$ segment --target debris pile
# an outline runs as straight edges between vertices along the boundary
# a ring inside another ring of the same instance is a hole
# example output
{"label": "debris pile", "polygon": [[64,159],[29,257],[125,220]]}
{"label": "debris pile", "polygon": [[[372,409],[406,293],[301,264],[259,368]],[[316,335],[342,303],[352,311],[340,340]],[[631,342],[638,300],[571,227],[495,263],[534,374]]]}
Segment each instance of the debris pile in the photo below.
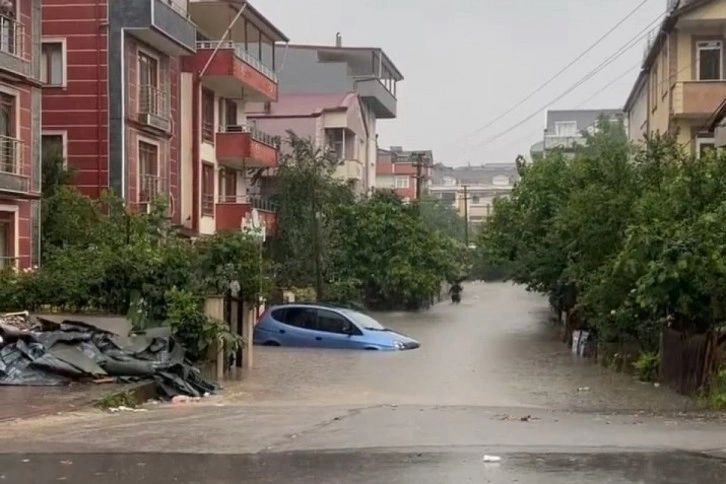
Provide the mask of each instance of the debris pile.
{"label": "debris pile", "polygon": [[178,395],[197,397],[217,391],[219,386],[201,376],[201,371],[186,360],[184,348],[174,340],[168,328],[155,328],[140,332],[133,332],[126,336],[117,335],[82,321],[81,317],[76,320],[65,320],[60,323],[41,318],[30,317],[27,313],[16,313],[9,315],[0,315],[0,385],[54,386],[68,384],[72,382],[113,381],[124,383],[153,379],[156,383],[160,395],[170,399]]}

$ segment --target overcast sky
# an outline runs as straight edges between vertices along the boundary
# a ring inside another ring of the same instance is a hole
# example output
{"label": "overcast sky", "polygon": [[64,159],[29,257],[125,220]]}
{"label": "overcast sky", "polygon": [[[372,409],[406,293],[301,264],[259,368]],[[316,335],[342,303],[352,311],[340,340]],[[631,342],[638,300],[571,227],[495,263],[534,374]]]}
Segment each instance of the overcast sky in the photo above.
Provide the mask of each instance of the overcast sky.
{"label": "overcast sky", "polygon": [[[591,108],[621,108],[637,75],[636,66],[643,57],[644,40],[563,99],[550,103],[635,36],[664,12],[667,0],[651,0],[596,48],[550,85],[510,114],[486,129],[477,131],[523,98],[575,58],[635,7],[641,0],[324,0],[253,0],[253,4],[296,43],[333,44],[337,30],[342,33],[344,46],[381,47],[406,77],[398,87],[398,119],[379,122],[380,146],[401,145],[406,149],[432,149],[437,161],[455,165],[513,161],[518,153],[528,154],[530,146],[542,137],[544,125],[544,106],[554,109]],[[632,68],[630,73],[588,101],[592,95]],[[536,112],[534,117],[517,128],[511,128]],[[506,133],[492,142],[488,139]]]}

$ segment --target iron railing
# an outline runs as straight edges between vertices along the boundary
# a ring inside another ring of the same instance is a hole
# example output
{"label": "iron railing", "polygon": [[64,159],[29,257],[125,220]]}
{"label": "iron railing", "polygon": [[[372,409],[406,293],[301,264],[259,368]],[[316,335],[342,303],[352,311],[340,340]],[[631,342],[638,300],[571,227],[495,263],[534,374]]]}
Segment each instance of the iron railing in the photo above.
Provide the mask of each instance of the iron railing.
{"label": "iron railing", "polygon": [[233,133],[235,132],[248,133],[253,140],[263,143],[272,147],[279,148],[280,144],[280,137],[271,135],[257,129],[256,127],[247,125],[227,125],[220,127],[220,132]]}
{"label": "iron railing", "polygon": [[149,114],[159,118],[165,119],[169,119],[169,92],[156,86],[150,85],[141,85],[139,88],[139,114]]}
{"label": "iron railing", "polygon": [[271,212],[276,211],[276,205],[266,197],[254,195],[226,195],[219,198],[220,203],[243,204],[249,204],[251,207],[259,210]]}
{"label": "iron railing", "polygon": [[207,216],[214,217],[215,213],[215,199],[214,194],[202,194],[201,207],[201,211],[203,216]]}
{"label": "iron railing", "polygon": [[139,181],[139,203],[146,204],[152,203],[164,192],[163,179],[159,176],[148,174],[141,174]]}
{"label": "iron railing", "polygon": [[[245,50],[245,45],[241,43],[237,43],[233,41],[222,41],[221,43],[217,41],[197,41],[197,50],[215,50],[219,44],[219,49],[231,49],[235,51],[235,55],[240,59],[277,84],[278,80],[277,74],[273,70],[262,63],[262,61],[256,58]],[[270,47],[274,49],[274,44]]]}
{"label": "iron railing", "polygon": [[17,175],[21,175],[22,161],[22,156],[23,152],[22,147],[22,143],[20,140],[6,136],[0,136],[0,172],[8,173]]}
{"label": "iron railing", "polygon": [[24,26],[16,20],[6,15],[0,14],[0,51],[19,57],[23,57]]}

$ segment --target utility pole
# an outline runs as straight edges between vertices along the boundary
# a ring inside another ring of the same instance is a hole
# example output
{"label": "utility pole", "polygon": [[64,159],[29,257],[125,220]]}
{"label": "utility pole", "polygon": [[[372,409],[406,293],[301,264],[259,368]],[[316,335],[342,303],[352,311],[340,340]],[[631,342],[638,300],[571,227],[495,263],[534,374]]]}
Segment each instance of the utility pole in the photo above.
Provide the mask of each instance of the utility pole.
{"label": "utility pole", "polygon": [[469,245],[469,226],[468,205],[468,200],[469,202],[468,193],[468,186],[463,184],[464,196],[464,208],[465,230],[465,244],[468,249]]}
{"label": "utility pole", "polygon": [[422,169],[422,159],[423,157],[421,153],[417,153],[416,155],[416,200],[420,202],[421,196],[421,191]]}
{"label": "utility pole", "polygon": [[312,241],[314,256],[315,287],[316,299],[319,303],[323,297],[323,284],[320,241],[319,226],[319,218],[317,198],[317,170],[316,168],[313,183],[311,198],[312,217]]}

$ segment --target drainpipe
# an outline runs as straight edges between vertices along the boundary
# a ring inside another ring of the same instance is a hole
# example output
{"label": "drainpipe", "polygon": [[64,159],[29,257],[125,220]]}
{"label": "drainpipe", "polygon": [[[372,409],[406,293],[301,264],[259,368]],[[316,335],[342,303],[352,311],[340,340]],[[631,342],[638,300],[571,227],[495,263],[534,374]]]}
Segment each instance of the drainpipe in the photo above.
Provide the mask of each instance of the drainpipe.
{"label": "drainpipe", "polygon": [[[97,164],[97,185],[99,189],[99,196],[103,180],[101,174],[101,161],[103,149],[103,143],[100,131],[103,125],[102,104],[102,65],[104,62],[101,29],[109,24],[103,21],[102,16],[101,0],[96,0],[95,5],[95,13],[99,23],[96,36],[96,69],[97,91],[96,99],[97,121],[97,129],[99,130],[97,144],[98,155]],[[110,152],[107,152],[107,162],[110,170]],[[110,141],[107,136],[106,144]],[[123,42],[123,30],[122,32],[122,44]],[[125,52],[122,48],[122,56]],[[107,97],[107,103],[111,100]],[[126,198],[124,193],[124,199]]]}

